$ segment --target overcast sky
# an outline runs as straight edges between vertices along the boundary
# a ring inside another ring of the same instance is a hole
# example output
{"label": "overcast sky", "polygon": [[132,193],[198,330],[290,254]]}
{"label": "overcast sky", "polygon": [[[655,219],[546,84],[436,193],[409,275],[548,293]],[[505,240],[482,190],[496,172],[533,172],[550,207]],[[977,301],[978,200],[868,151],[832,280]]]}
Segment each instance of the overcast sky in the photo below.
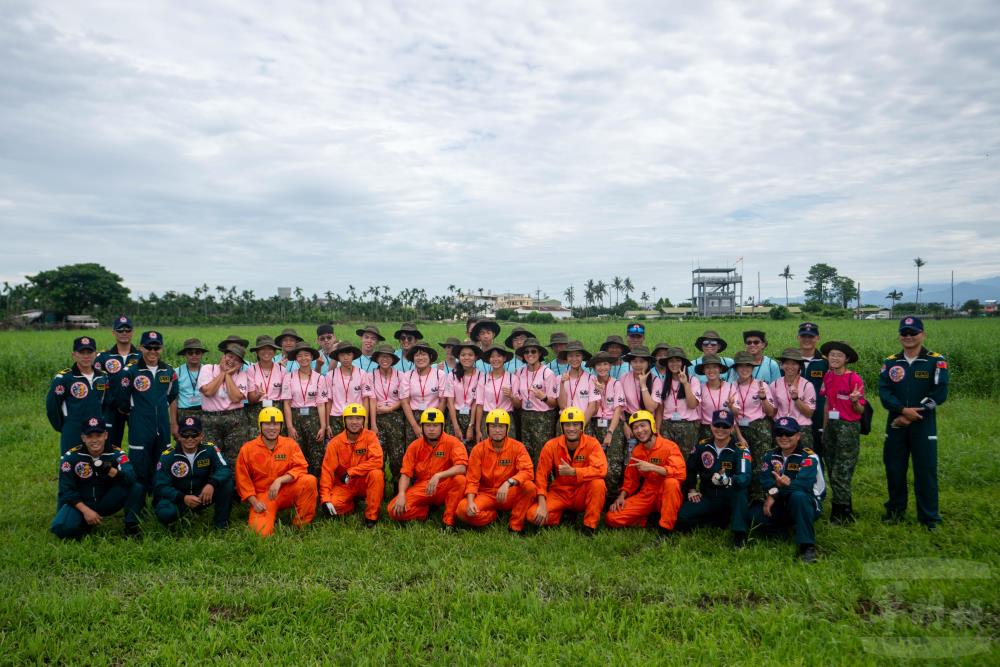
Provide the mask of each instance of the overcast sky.
{"label": "overcast sky", "polygon": [[273,295],[276,286],[301,286],[307,294],[380,284],[444,293],[448,285],[497,291],[543,291],[557,298],[572,283],[581,302],[584,280],[629,276],[637,288],[677,299],[689,295],[691,266],[727,265],[741,256],[750,294],[760,271],[764,296],[784,293],[781,268],[791,264],[796,295],[811,263],[828,262],[870,289],[914,282],[913,257],[924,257],[923,281],[967,280],[1000,274],[1000,4],[994,0],[951,2],[574,2],[570,3],[308,2],[6,2],[0,6],[0,149],[0,280],[23,282],[25,274],[73,262],[98,261],[121,275],[134,292],[190,291],[205,281]]}

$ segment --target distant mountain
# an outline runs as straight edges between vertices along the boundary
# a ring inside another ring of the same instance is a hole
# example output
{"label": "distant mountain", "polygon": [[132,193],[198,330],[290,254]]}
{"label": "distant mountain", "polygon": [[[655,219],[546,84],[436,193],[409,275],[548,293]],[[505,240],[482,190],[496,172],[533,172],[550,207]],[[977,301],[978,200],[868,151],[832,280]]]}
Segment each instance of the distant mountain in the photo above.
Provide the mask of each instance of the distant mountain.
{"label": "distant mountain", "polygon": [[[958,307],[969,299],[978,299],[982,301],[989,299],[1000,299],[1000,275],[973,281],[956,282],[954,294],[955,307]],[[861,300],[863,304],[888,305],[886,295],[895,288],[903,293],[903,302],[915,301],[916,283],[907,285],[888,286],[879,290],[862,289],[862,296]],[[926,283],[921,285],[922,290],[920,299],[921,303],[939,302],[950,306],[952,300],[950,283]],[[768,297],[773,304],[784,304],[784,295]],[[804,302],[804,295],[790,295],[790,302]]]}

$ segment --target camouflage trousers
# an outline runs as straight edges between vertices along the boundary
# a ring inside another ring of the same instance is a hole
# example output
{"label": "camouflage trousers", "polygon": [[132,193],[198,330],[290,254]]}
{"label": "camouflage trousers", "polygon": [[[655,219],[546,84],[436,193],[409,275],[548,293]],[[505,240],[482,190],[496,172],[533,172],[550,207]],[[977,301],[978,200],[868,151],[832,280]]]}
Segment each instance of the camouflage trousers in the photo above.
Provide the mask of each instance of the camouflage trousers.
{"label": "camouflage trousers", "polygon": [[693,421],[681,421],[663,420],[660,425],[660,435],[675,442],[680,450],[685,460],[694,449],[699,439],[699,422]]}
{"label": "camouflage trousers", "polygon": [[292,408],[292,424],[297,434],[297,441],[307,461],[309,473],[319,479],[321,474],[322,461],[325,455],[327,440],[318,441],[316,435],[320,427],[320,421],[317,407],[311,407],[307,415],[300,414],[297,408]]}
{"label": "camouflage trousers", "polygon": [[816,451],[811,425],[809,426],[800,426],[800,445],[804,448],[810,449]]}
{"label": "camouflage trousers", "polygon": [[[747,442],[751,452],[753,463],[752,471],[757,471],[763,456],[774,447],[772,429],[772,423],[769,418],[765,417],[750,422],[747,426],[740,426],[740,431]],[[755,473],[752,477],[749,492],[751,502],[763,501],[763,491]]]}
{"label": "camouflage trousers", "polygon": [[331,415],[328,420],[330,429],[331,429],[330,438],[334,437],[344,431],[345,427],[343,417],[342,415]]}
{"label": "camouflage trousers", "polygon": [[525,446],[531,458],[533,463],[537,465],[541,449],[545,443],[555,437],[557,413],[554,409],[544,412],[528,411],[521,411],[521,440]]}
{"label": "camouflage trousers", "polygon": [[[508,431],[508,437],[515,439],[520,440],[518,435],[519,433],[518,425],[519,419],[517,419],[519,410],[510,412],[511,424]],[[488,438],[487,425],[485,422],[485,413],[484,416],[480,435],[482,439]]]}
{"label": "camouflage trousers", "polygon": [[202,411],[200,407],[195,407],[185,408],[177,407],[177,420],[178,424],[183,423],[183,419],[190,417],[201,417]]}
{"label": "camouflage trousers", "polygon": [[[606,504],[610,504],[617,498],[623,483],[626,460],[626,444],[621,420],[613,432],[610,444],[604,449],[608,464],[608,472],[606,478]],[[593,418],[588,425],[585,432],[598,440],[603,445],[605,437],[609,430],[608,427],[598,426],[598,418]]]}
{"label": "camouflage trousers", "polygon": [[234,466],[240,449],[244,443],[249,440],[245,410],[241,408],[240,409],[218,412],[202,412],[201,416],[204,433],[204,442],[215,444],[220,450],[230,466]]}
{"label": "camouflage trousers", "polygon": [[472,414],[462,414],[456,412],[456,416],[460,429],[460,433],[453,433],[453,428],[449,419],[446,431],[464,442],[467,452],[471,453],[471,451],[477,441],[475,432],[473,432],[473,438],[470,442],[465,439],[465,435],[472,420]]}
{"label": "camouflage trousers", "polygon": [[838,420],[829,420],[824,433],[824,447],[827,464],[827,474],[831,488],[833,505],[850,505],[852,501],[852,492],[851,487],[853,475],[859,458],[860,448],[860,421]]}
{"label": "camouflage trousers", "polygon": [[409,426],[401,409],[391,412],[376,415],[379,441],[383,449],[385,462],[389,469],[392,478],[386,476],[386,499],[395,496],[395,488],[398,483],[403,456],[408,445],[412,440]]}

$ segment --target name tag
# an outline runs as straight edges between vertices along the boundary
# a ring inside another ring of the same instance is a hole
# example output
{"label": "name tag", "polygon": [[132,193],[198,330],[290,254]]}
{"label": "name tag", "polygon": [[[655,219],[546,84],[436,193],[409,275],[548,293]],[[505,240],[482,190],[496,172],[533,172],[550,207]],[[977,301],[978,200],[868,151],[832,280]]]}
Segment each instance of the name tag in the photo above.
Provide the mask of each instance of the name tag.
{"label": "name tag", "polygon": [[828,414],[828,419],[831,420],[839,420],[840,416],[839,411],[835,410],[831,410]]}
{"label": "name tag", "polygon": [[458,411],[459,414],[464,415],[469,415],[470,413],[470,409],[467,405],[466,407],[460,407]]}
{"label": "name tag", "polygon": [[673,412],[671,416],[671,421],[677,422],[682,420],[682,415],[678,412]]}
{"label": "name tag", "polygon": [[425,401],[418,401],[416,404],[416,409],[421,411],[426,409],[427,407],[427,402]]}
{"label": "name tag", "polygon": [[609,420],[600,418],[598,420],[598,426],[602,428],[607,428],[609,425]]}
{"label": "name tag", "polygon": [[750,425],[750,421],[749,419],[745,417],[740,417],[742,418],[739,418],[738,422],[740,426],[748,426]]}
{"label": "name tag", "polygon": [[299,408],[299,414],[303,416],[306,416],[310,414],[310,408],[308,407],[301,407],[303,408]]}
{"label": "name tag", "polygon": [[273,407],[273,400],[269,399],[266,399],[262,400],[262,406],[266,408],[271,407]]}
{"label": "name tag", "polygon": [[526,399],[524,403],[524,408],[526,409],[530,409],[532,404],[530,398],[528,399]]}

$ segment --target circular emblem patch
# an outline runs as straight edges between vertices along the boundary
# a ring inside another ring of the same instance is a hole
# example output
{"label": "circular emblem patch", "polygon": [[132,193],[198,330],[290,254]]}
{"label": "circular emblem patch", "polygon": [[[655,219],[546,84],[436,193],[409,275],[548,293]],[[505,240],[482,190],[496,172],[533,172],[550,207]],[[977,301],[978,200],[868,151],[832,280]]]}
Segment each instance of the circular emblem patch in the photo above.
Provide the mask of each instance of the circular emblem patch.
{"label": "circular emblem patch", "polygon": [[904,379],[905,375],[905,369],[901,366],[896,366],[890,367],[888,375],[893,382],[900,382]]}
{"label": "circular emblem patch", "polygon": [[194,419],[191,417],[189,417],[185,419],[184,425],[189,426],[193,426],[194,424]]}
{"label": "circular emblem patch", "polygon": [[151,382],[149,378],[143,375],[135,377],[133,384],[134,388],[138,391],[143,392],[147,391],[151,387]]}
{"label": "circular emblem patch", "polygon": [[120,360],[115,358],[110,358],[105,361],[105,370],[110,374],[115,374],[119,372],[122,368],[122,364]]}
{"label": "circular emblem patch", "polygon": [[701,459],[702,464],[705,469],[710,469],[714,466],[715,460],[714,455],[710,452],[702,452]]}
{"label": "circular emblem patch", "polygon": [[54,390],[55,394],[60,396],[64,394],[65,392],[65,387],[62,385],[57,385]]}
{"label": "circular emblem patch", "polygon": [[81,344],[88,345],[92,344],[91,343],[90,339],[86,337],[82,337],[84,338],[81,338]]}
{"label": "circular emblem patch", "polygon": [[74,467],[74,471],[79,478],[84,479],[90,478],[93,474],[93,470],[92,467],[89,463],[85,462],[78,462]]}
{"label": "circular emblem patch", "polygon": [[73,468],[72,467],[69,462],[65,461],[61,464],[61,468],[62,472],[71,472],[69,471]]}
{"label": "circular emblem patch", "polygon": [[171,466],[170,470],[172,475],[179,478],[184,477],[187,475],[190,469],[188,464],[183,461],[175,461]]}
{"label": "circular emblem patch", "polygon": [[89,393],[89,389],[86,383],[82,382],[74,382],[70,388],[70,392],[72,396],[78,399],[82,399],[86,397]]}

